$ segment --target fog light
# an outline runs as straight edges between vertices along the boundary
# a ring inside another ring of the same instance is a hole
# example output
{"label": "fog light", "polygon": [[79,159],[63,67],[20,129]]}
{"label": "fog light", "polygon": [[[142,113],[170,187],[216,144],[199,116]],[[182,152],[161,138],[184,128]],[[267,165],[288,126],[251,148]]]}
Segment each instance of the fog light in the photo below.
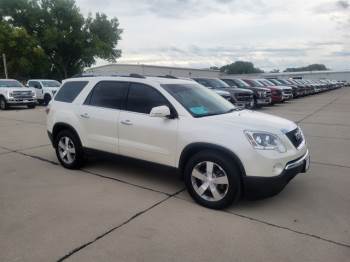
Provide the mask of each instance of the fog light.
{"label": "fog light", "polygon": [[280,175],[282,173],[283,169],[283,168],[282,164],[278,163],[274,165],[273,168],[273,174],[276,175]]}

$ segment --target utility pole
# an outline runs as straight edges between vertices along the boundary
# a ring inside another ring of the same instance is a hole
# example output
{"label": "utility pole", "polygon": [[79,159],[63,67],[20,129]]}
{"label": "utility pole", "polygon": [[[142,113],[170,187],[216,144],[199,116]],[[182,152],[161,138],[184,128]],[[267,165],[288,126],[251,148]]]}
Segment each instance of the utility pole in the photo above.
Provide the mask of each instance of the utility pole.
{"label": "utility pole", "polygon": [[8,78],[7,65],[6,60],[6,56],[4,52],[2,55],[4,68],[5,78],[7,79]]}

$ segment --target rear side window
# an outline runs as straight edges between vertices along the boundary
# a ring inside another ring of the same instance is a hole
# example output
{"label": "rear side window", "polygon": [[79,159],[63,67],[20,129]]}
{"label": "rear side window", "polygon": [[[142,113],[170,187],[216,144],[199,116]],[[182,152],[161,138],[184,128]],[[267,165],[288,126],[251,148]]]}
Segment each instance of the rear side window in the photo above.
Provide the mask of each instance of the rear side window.
{"label": "rear side window", "polygon": [[140,113],[149,114],[152,108],[155,107],[165,105],[169,106],[168,102],[158,91],[151,87],[143,84],[136,83],[132,83],[130,86],[127,103],[127,111],[137,112]]}
{"label": "rear side window", "polygon": [[129,84],[128,82],[106,81],[98,82],[87,98],[84,104],[106,108],[121,109],[125,100]]}
{"label": "rear side window", "polygon": [[88,81],[70,81],[72,82],[67,82],[63,84],[63,85],[59,90],[55,97],[55,101],[65,102],[70,103],[75,99],[86,85],[87,85]]}

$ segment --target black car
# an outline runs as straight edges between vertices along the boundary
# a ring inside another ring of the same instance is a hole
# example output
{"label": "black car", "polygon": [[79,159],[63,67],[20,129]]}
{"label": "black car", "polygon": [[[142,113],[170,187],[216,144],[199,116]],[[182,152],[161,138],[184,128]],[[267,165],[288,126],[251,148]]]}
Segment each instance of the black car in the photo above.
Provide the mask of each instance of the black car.
{"label": "black car", "polygon": [[254,104],[253,92],[250,90],[239,88],[235,86],[231,86],[219,79],[215,78],[194,78],[192,79],[204,86],[218,90],[226,91],[230,93],[231,95],[231,102],[237,106],[242,107],[249,108],[253,108]]}

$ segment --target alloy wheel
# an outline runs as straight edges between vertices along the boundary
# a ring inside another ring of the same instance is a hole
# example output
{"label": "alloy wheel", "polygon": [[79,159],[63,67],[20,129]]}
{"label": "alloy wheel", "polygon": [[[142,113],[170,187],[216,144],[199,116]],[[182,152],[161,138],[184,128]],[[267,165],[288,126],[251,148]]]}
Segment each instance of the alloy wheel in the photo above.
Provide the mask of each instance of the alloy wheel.
{"label": "alloy wheel", "polygon": [[223,199],[226,195],[228,191],[229,187],[229,183],[228,178],[226,173],[222,167],[216,163],[208,161],[204,161],[196,165],[193,169],[191,175],[191,180],[193,188],[197,195],[204,199],[208,201],[219,201]]}
{"label": "alloy wheel", "polygon": [[66,164],[70,165],[71,164],[75,161],[76,155],[75,145],[74,144],[70,137],[64,136],[60,138],[58,145],[58,149],[61,160]]}

